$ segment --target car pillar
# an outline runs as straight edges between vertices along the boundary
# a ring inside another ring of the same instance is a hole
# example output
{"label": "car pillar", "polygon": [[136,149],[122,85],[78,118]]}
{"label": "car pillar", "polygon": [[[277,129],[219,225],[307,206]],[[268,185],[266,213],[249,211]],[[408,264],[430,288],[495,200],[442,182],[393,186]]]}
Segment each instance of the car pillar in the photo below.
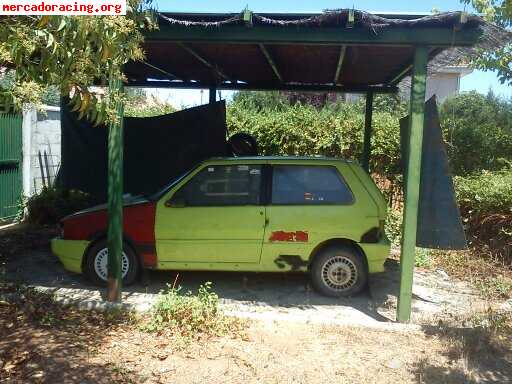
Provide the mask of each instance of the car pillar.
{"label": "car pillar", "polygon": [[109,88],[111,96],[115,95],[113,100],[109,101],[115,103],[116,118],[110,122],[108,134],[108,231],[107,235],[108,243],[108,271],[107,300],[113,302],[121,302],[122,264],[123,238],[122,230],[123,226],[123,204],[122,200],[123,190],[123,126],[124,104],[119,96],[123,91],[123,85],[119,74],[111,70],[109,81]]}
{"label": "car pillar", "polygon": [[397,312],[397,321],[406,322],[410,320],[411,311],[413,276],[415,257],[416,239],[418,212],[423,134],[427,67],[429,51],[427,46],[416,46],[415,51],[411,85],[410,108],[408,127],[408,137],[405,174],[405,197],[400,264],[400,288]]}

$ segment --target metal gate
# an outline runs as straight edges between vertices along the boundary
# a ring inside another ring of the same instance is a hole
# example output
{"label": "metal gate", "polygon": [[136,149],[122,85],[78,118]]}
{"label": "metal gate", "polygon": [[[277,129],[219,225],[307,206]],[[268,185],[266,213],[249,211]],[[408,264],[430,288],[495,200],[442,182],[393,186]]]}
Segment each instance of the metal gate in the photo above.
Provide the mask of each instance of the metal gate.
{"label": "metal gate", "polygon": [[0,220],[6,220],[15,217],[18,211],[20,200],[22,196],[22,117],[18,115],[8,114],[0,114]]}

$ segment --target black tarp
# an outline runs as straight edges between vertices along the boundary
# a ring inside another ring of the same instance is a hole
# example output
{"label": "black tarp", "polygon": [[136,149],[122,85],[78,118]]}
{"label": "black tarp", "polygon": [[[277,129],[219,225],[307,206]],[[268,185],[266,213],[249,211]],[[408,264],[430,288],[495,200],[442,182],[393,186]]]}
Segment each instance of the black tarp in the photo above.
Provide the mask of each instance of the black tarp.
{"label": "black tarp", "polygon": [[[138,194],[156,192],[174,178],[190,169],[199,162],[210,157],[224,156],[226,152],[226,127],[225,118],[226,114],[225,103],[221,101],[213,104],[209,104],[184,110],[171,114],[147,118],[139,118],[125,117],[124,122],[124,193]],[[67,100],[63,99],[61,105],[61,166],[58,183],[65,189],[78,189],[89,193],[98,201],[105,201],[107,194],[107,130],[105,126],[93,127],[89,121],[79,120],[76,112],[71,112]]]}
{"label": "black tarp", "polygon": [[[416,245],[420,247],[438,249],[467,249],[467,244],[457,203],[449,164],[441,129],[435,95],[425,103],[425,120],[424,124],[421,169],[417,234]],[[406,170],[409,138],[408,117],[400,120],[402,149],[401,150],[405,176]]]}

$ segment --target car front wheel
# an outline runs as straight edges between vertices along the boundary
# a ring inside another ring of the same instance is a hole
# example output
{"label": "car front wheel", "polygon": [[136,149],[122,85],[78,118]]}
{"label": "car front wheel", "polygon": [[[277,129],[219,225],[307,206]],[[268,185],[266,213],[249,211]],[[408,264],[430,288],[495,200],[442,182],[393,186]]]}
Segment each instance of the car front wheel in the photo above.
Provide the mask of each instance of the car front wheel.
{"label": "car front wheel", "polygon": [[339,245],[340,246],[330,246],[321,251],[314,259],[311,268],[311,272],[312,284],[316,290],[325,295],[334,297],[351,296],[361,291],[366,284],[368,275],[361,254],[351,247]]}
{"label": "car front wheel", "polygon": [[[108,246],[106,240],[100,240],[89,249],[86,260],[85,271],[90,280],[97,285],[104,286],[107,284],[108,272]],[[131,284],[136,280],[139,270],[139,264],[136,256],[132,249],[127,244],[123,244],[123,250],[121,264],[122,283],[126,286]]]}

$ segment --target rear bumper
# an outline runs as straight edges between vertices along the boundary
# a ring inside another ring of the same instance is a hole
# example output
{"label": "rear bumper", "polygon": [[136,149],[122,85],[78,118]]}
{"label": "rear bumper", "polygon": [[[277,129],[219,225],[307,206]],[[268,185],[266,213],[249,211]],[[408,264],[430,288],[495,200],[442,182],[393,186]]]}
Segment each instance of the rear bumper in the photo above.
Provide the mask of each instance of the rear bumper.
{"label": "rear bumper", "polygon": [[368,264],[368,272],[373,273],[384,272],[384,264],[389,255],[391,246],[391,242],[385,237],[377,243],[359,243],[359,245],[363,250],[366,256]]}
{"label": "rear bumper", "polygon": [[82,240],[65,240],[61,238],[55,238],[51,240],[51,247],[52,253],[56,255],[62,263],[65,269],[72,272],[78,273],[82,273],[82,261],[86,250],[90,242]]}

